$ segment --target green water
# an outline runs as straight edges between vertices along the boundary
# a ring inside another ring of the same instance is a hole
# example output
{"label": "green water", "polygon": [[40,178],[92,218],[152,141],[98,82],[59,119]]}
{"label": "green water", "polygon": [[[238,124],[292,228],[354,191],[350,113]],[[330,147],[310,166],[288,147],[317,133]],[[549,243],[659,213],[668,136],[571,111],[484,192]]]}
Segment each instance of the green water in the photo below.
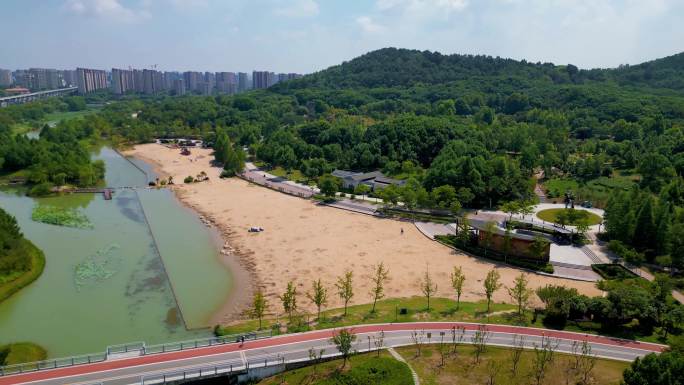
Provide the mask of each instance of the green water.
{"label": "green water", "polygon": [[[137,341],[144,341],[149,344],[207,336],[210,316],[218,309],[231,290],[231,273],[220,263],[214,235],[167,190],[116,190],[112,201],[105,201],[101,194],[75,194],[58,197],[33,199],[11,190],[0,190],[0,207],[16,216],[24,234],[45,252],[47,262],[45,271],[38,280],[0,304],[0,343],[30,341],[43,345],[52,357],[102,351],[108,345]],[[31,220],[31,211],[36,204],[47,204],[81,209],[94,225],[94,229],[77,229],[39,223]],[[108,186],[146,186],[147,176],[109,148],[104,148],[96,157],[105,160],[107,167],[106,181]],[[98,270],[103,274],[77,276],[76,272]]]}

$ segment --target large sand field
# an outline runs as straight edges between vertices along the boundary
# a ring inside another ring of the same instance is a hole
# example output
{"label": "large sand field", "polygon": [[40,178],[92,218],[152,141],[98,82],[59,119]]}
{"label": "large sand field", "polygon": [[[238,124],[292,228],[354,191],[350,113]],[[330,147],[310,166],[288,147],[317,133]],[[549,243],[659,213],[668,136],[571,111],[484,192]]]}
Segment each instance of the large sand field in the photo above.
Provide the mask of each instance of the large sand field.
{"label": "large sand field", "polygon": [[[312,280],[320,278],[329,289],[329,308],[342,305],[334,291],[334,282],[347,268],[354,272],[355,296],[352,303],[370,303],[370,273],[374,264],[384,262],[390,271],[390,280],[387,285],[387,297],[405,297],[420,295],[419,281],[428,267],[438,286],[438,296],[453,296],[449,276],[454,266],[461,266],[466,274],[463,300],[471,301],[484,299],[483,281],[488,271],[494,268],[499,269],[503,286],[510,286],[520,270],[483,261],[454,251],[425,237],[411,223],[377,218],[329,207],[319,206],[313,201],[290,196],[257,186],[237,178],[218,179],[220,170],[210,166],[211,150],[195,149],[190,156],[182,156],[179,151],[155,144],[138,145],[126,153],[153,163],[161,174],[173,176],[177,184],[173,187],[182,201],[209,219],[220,228],[226,241],[232,247],[231,258],[238,258],[252,275],[251,281],[263,288],[269,299],[272,311],[281,311],[277,295],[281,294],[289,280],[295,281],[301,294],[299,304],[314,309],[303,293],[310,288]],[[601,293],[593,284],[529,273],[528,277],[532,288],[554,283],[576,288],[585,295],[597,295]],[[211,180],[202,183],[182,184],[183,177],[206,171]],[[235,317],[235,306],[226,306],[215,317],[216,321],[227,321]],[[494,300],[498,302],[513,302],[503,287],[495,293]],[[251,226],[260,226],[266,230],[261,233],[250,233],[246,230]]]}

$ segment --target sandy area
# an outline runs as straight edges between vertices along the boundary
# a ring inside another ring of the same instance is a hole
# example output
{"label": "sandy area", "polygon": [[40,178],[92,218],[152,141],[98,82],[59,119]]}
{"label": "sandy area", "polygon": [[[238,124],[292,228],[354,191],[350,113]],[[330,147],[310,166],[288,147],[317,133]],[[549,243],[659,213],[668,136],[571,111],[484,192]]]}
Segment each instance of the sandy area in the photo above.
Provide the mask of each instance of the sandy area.
{"label": "sandy area", "polygon": [[[196,150],[188,157],[180,156],[179,151],[154,144],[138,145],[127,153],[156,164],[162,174],[173,176],[177,184],[174,188],[181,200],[207,217],[221,229],[226,239],[246,269],[250,271],[254,282],[264,288],[273,311],[281,311],[277,297],[283,290],[289,280],[295,280],[301,294],[299,304],[314,309],[302,293],[310,289],[312,280],[320,278],[330,289],[329,307],[341,306],[341,302],[334,293],[334,279],[348,269],[354,271],[355,296],[351,303],[369,303],[370,273],[374,264],[383,261],[390,271],[390,280],[386,291],[388,297],[404,297],[420,295],[419,281],[428,266],[438,286],[438,296],[453,296],[449,276],[454,266],[462,266],[466,275],[464,301],[484,299],[482,283],[489,269],[498,268],[505,286],[510,286],[520,270],[494,264],[461,254],[426,238],[410,223],[371,217],[334,208],[318,206],[312,201],[293,197],[250,184],[237,178],[222,180],[218,178],[220,169],[210,167],[210,150]],[[577,288],[582,294],[597,295],[601,292],[591,283],[556,278],[529,273],[530,286],[536,287],[548,284],[558,284]],[[197,174],[206,171],[211,179],[206,182],[187,185],[182,183],[184,176]],[[496,302],[512,302],[507,292],[503,287],[493,296]],[[249,226],[261,226],[266,230],[262,233],[247,233]],[[233,307],[226,307],[220,319],[229,320]]]}

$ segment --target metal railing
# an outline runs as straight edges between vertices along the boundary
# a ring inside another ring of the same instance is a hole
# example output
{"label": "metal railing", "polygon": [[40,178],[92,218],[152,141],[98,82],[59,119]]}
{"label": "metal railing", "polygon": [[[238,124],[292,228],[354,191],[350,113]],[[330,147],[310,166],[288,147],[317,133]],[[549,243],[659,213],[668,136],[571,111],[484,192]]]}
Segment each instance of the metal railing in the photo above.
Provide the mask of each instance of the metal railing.
{"label": "metal railing", "polygon": [[254,332],[239,334],[228,335],[219,337],[215,337],[177,342],[160,344],[147,346],[144,347],[144,355],[170,352],[198,348],[242,342],[242,340],[247,341],[269,338],[273,335],[271,330],[263,330]]}
{"label": "metal railing", "polygon": [[144,352],[145,348],[145,342],[133,342],[131,343],[122,344],[116,345],[112,345],[108,346],[106,351],[107,355],[119,354],[123,354],[136,351],[140,352]]}
{"label": "metal railing", "polygon": [[105,361],[107,357],[107,353],[104,352],[98,353],[61,358],[41,361],[4,366],[0,366],[0,376],[45,370],[53,369],[77,365],[93,363]]}
{"label": "metal railing", "polygon": [[159,373],[142,377],[141,382],[142,385],[155,384],[162,384],[170,382],[181,381],[192,379],[198,379],[204,377],[212,377],[246,372],[250,369],[281,365],[285,364],[286,361],[284,357],[277,356],[260,359],[249,360],[245,362],[241,360],[236,360],[226,361],[220,364]]}
{"label": "metal railing", "polygon": [[45,370],[55,369],[65,367],[102,362],[106,360],[108,355],[115,354],[124,354],[129,352],[138,351],[142,355],[156,354],[191,349],[220,345],[250,341],[272,337],[272,330],[265,330],[253,332],[177,342],[160,344],[147,346],[145,343],[141,342],[109,346],[105,352],[74,356],[5,366],[0,366],[0,377],[15,374]]}

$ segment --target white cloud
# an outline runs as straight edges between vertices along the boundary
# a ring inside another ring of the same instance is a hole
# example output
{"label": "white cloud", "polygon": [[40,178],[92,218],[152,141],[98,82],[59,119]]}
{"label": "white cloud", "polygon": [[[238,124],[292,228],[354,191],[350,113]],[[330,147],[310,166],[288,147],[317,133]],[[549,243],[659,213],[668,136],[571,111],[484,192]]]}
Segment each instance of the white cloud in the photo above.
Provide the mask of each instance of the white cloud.
{"label": "white cloud", "polygon": [[385,29],[383,26],[374,22],[372,18],[368,16],[361,16],[356,19],[357,23],[365,33],[375,33],[384,31]]}
{"label": "white cloud", "polygon": [[141,21],[150,17],[150,13],[144,9],[140,9],[136,10],[131,8],[126,7],[117,0],[67,0],[64,6],[66,10],[77,15],[81,15],[95,17],[110,19],[116,21],[128,23]]}
{"label": "white cloud", "polygon": [[319,11],[319,7],[318,3],[314,0],[296,0],[294,1],[289,1],[288,4],[278,8],[274,11],[278,15],[288,17],[312,17],[318,15]]}
{"label": "white cloud", "polygon": [[468,0],[376,0],[376,6],[378,9],[383,11],[396,9],[405,11],[406,12],[445,12],[460,11],[464,9],[468,6]]}

